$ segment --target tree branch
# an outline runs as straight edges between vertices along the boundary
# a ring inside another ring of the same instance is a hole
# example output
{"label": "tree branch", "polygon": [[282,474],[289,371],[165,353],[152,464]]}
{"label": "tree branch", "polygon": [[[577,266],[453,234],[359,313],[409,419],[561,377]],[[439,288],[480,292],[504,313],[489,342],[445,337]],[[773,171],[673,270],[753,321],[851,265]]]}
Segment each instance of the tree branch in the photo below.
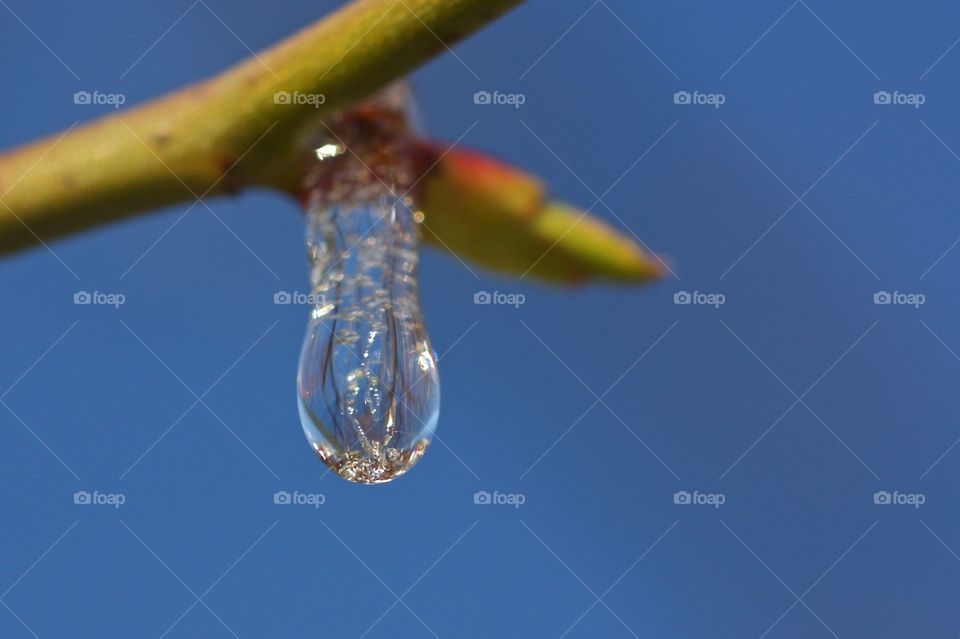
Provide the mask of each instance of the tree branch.
{"label": "tree branch", "polygon": [[[260,186],[296,195],[303,173],[304,137],[321,118],[365,98],[518,4],[522,0],[357,0],[274,47],[213,78],[128,111],[124,111],[0,155],[0,255],[156,208]],[[506,260],[477,253],[459,240],[467,229],[452,219],[458,211],[439,210],[449,202],[435,199],[439,206],[423,206],[428,215],[437,215],[438,236],[426,238],[488,266],[513,273],[525,272],[566,281],[599,275],[634,281],[656,276],[658,269],[640,249],[605,227],[597,237],[595,223],[571,224],[578,217],[543,205],[496,231],[505,237],[514,233],[527,242],[526,257],[518,252]],[[478,245],[496,246],[497,236],[493,232]],[[278,92],[307,99],[276,100]],[[585,230],[602,240],[583,243]],[[583,262],[556,266],[565,257]],[[456,174],[436,170],[436,180]],[[556,228],[556,221],[569,218],[565,228]]]}
{"label": "tree branch", "polygon": [[[35,235],[47,239],[151,209],[192,199],[196,196],[224,194],[250,185],[292,190],[298,180],[296,148],[302,131],[319,117],[355,102],[403,75],[516,4],[521,0],[358,0],[267,51],[214,78],[138,108],[99,120],[63,135],[54,136],[0,156],[0,192],[9,214],[0,216],[0,251],[11,251],[37,242]],[[282,91],[326,98],[319,110],[312,105],[276,104],[275,95]]]}

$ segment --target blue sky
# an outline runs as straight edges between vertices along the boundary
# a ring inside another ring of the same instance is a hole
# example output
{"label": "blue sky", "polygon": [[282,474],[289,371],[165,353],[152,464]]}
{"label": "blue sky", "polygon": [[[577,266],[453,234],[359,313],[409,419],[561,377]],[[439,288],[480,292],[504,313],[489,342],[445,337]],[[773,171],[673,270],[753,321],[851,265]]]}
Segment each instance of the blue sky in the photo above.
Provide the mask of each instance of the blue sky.
{"label": "blue sky", "polygon": [[[960,123],[957,119],[960,15],[953,4],[830,3],[812,0],[733,3],[533,0],[412,76],[429,134],[484,150],[544,177],[554,195],[592,211],[662,256],[672,272],[652,287],[563,289],[498,277],[429,249],[422,256],[422,305],[440,361],[443,397],[437,440],[414,471],[387,486],[353,486],[325,472],[304,441],[297,415],[294,378],[307,309],[273,304],[276,292],[308,290],[301,215],[290,201],[264,192],[169,209],[7,258],[1,262],[0,455],[0,636],[367,636],[699,637],[957,636],[960,574],[958,404],[960,329],[955,281],[960,265]],[[0,41],[7,92],[0,143],[7,148],[109,112],[111,105],[74,105],[78,90],[120,95],[131,105],[217,72],[333,9],[338,3],[296,0],[268,9],[252,1],[58,3],[51,0],[5,0],[0,8]],[[473,304],[479,291],[523,294],[522,307]],[[122,306],[73,304],[79,291],[124,295]],[[475,105],[478,90],[523,96],[523,105]],[[277,491],[298,493],[313,503],[274,505]],[[480,490],[512,503],[474,504]],[[78,490],[103,503],[74,504]]]}

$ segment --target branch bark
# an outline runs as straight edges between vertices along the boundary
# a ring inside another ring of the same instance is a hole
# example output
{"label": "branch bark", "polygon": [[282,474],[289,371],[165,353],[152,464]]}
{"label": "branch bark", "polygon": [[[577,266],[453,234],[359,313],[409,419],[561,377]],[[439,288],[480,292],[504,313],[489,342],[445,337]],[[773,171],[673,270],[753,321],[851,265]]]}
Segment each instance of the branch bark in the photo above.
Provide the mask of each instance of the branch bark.
{"label": "branch bark", "polygon": [[[7,252],[58,236],[203,195],[218,195],[253,186],[293,191],[297,185],[297,145],[304,128],[322,116],[358,101],[403,75],[522,0],[358,0],[280,44],[210,80],[185,89],[157,101],[42,140],[0,156],[0,190],[5,207],[0,206],[0,251]],[[280,91],[325,97],[319,109],[309,104],[276,104],[274,96]]]}
{"label": "branch bark", "polygon": [[[258,187],[296,195],[303,172],[303,137],[317,121],[374,93],[521,2],[517,0],[357,0],[270,49],[213,78],[145,104],[38,141],[0,155],[0,255],[157,208]],[[444,200],[435,198],[438,207],[423,206],[428,216],[437,214],[439,234],[425,238],[494,269],[570,282],[598,275],[624,281],[641,281],[656,276],[660,269],[638,246],[590,220],[543,205],[544,218],[529,210],[515,224],[495,228],[504,239],[516,233],[530,255],[510,254],[505,261],[491,252],[499,243],[496,235],[487,236],[478,245],[492,247],[486,254],[471,249],[472,243],[460,241],[473,231],[452,219],[458,212],[439,209]],[[319,97],[300,103],[279,103],[275,96],[279,93]],[[436,180],[451,175],[437,170]],[[474,230],[493,234],[481,224]]]}

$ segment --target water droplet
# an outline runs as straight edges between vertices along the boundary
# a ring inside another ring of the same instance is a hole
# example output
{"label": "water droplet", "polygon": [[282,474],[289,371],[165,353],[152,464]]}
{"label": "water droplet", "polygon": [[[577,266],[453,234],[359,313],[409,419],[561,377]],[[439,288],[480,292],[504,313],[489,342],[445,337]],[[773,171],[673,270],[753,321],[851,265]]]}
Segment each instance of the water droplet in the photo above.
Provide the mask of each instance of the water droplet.
{"label": "water droplet", "polygon": [[380,183],[360,189],[344,201],[327,202],[315,197],[307,213],[307,237],[313,285],[319,304],[311,314],[299,365],[298,392],[302,426],[306,437],[322,461],[341,477],[359,483],[384,483],[406,472],[422,457],[432,438],[439,416],[439,384],[435,355],[425,329],[418,301],[416,230],[411,210],[392,190]]}

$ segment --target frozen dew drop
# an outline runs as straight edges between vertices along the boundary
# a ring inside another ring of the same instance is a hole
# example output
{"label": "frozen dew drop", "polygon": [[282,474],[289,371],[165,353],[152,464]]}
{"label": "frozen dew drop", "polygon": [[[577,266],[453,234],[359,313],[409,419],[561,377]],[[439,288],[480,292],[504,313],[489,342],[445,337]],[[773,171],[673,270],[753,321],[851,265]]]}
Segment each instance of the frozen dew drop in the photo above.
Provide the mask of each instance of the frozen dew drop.
{"label": "frozen dew drop", "polygon": [[[307,195],[307,245],[315,305],[310,315],[298,371],[298,399],[303,432],[320,459],[342,478],[364,484],[386,483],[409,470],[424,455],[438,423],[440,394],[436,358],[425,329],[418,298],[416,222],[408,201],[401,196],[406,168],[364,129],[363,163],[348,154],[322,160],[323,178]],[[378,171],[372,176],[365,170],[371,165]],[[370,154],[369,144],[381,145]],[[351,152],[361,146],[350,143]],[[375,167],[373,158],[385,165]]]}
{"label": "frozen dew drop", "polygon": [[[313,269],[318,276],[314,284],[318,305],[309,322],[300,360],[298,385],[301,420],[306,437],[321,459],[343,478],[360,483],[384,483],[409,470],[425,452],[436,427],[439,411],[439,383],[435,356],[424,327],[418,301],[416,270],[415,235],[409,210],[386,191],[373,201],[346,207],[314,208],[308,212],[312,241],[328,242],[324,269]],[[361,242],[351,251],[345,250],[363,237],[375,242]]]}

